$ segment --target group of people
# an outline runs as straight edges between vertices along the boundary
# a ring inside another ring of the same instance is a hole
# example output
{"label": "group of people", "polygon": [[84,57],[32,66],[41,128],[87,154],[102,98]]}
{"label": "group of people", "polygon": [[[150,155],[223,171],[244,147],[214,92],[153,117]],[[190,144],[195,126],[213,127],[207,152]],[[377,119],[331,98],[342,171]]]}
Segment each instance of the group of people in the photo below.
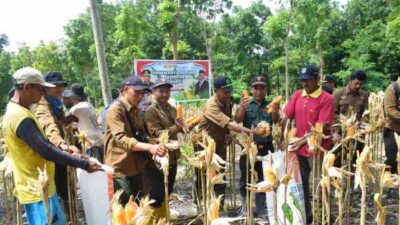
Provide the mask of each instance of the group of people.
{"label": "group of people", "polygon": [[[156,165],[154,159],[168,154],[169,165],[168,180],[168,194],[172,193],[177,172],[177,162],[180,155],[179,150],[169,152],[165,146],[158,144],[158,137],[167,130],[170,140],[177,140],[179,132],[184,132],[184,123],[182,118],[177,118],[177,110],[170,102],[172,84],[162,78],[150,84],[148,77],[130,76],[122,81],[119,88],[119,96],[102,112],[101,129],[99,125],[94,107],[89,103],[83,86],[78,83],[71,84],[70,89],[65,90],[68,84],[59,72],[49,72],[42,75],[37,69],[26,67],[16,71],[13,75],[14,91],[7,106],[3,121],[6,145],[14,163],[15,193],[19,201],[24,207],[29,224],[47,224],[45,205],[39,194],[31,190],[31,184],[35,182],[39,173],[38,168],[47,172],[49,179],[49,193],[50,211],[54,224],[65,224],[66,220],[62,208],[68,209],[67,166],[77,167],[92,172],[100,170],[100,164],[88,157],[92,157],[114,168],[113,183],[114,191],[124,190],[119,202],[125,206],[131,195],[137,199],[149,195],[153,201],[154,217],[165,217],[165,194],[163,173]],[[317,123],[323,124],[323,133],[332,138],[324,139],[321,144],[323,148],[327,149],[340,140],[341,134],[331,127],[338,122],[340,114],[345,115],[356,113],[358,121],[368,106],[368,93],[361,88],[368,78],[365,72],[358,70],[351,72],[346,87],[336,88],[335,81],[331,76],[321,88],[320,81],[319,68],[313,65],[305,65],[300,68],[299,77],[303,88],[293,94],[281,112],[279,105],[270,105],[267,99],[267,77],[259,76],[252,77],[249,86],[253,98],[242,97],[237,111],[233,114],[231,98],[233,88],[231,80],[223,75],[215,78],[213,84],[213,95],[206,103],[198,125],[199,130],[205,130],[216,143],[216,153],[224,160],[227,156],[227,146],[231,140],[230,131],[254,135],[253,140],[258,149],[258,154],[262,156],[274,151],[271,135],[262,135],[256,127],[262,120],[270,124],[292,120],[297,130],[296,136],[299,140]],[[394,132],[400,132],[400,82],[395,81],[386,88],[384,106],[387,118],[384,134],[385,147],[388,164],[392,173],[396,173],[396,161],[397,147],[394,137]],[[310,151],[306,142],[295,142],[288,147],[297,154],[303,186],[307,223],[311,223],[312,219],[309,182],[313,155]],[[242,208],[245,209],[246,183],[249,173],[246,169],[246,156],[241,156],[239,165],[241,173],[239,188],[242,199]],[[267,217],[265,194],[257,194],[255,198],[254,214],[259,217]],[[88,144],[83,146],[74,139],[76,131],[88,137]],[[257,182],[263,181],[263,171],[262,166],[259,161],[255,166],[258,176]],[[224,195],[226,184],[219,184],[214,187],[216,195]],[[143,108],[143,100],[148,101]],[[357,149],[362,150],[361,144]]]}

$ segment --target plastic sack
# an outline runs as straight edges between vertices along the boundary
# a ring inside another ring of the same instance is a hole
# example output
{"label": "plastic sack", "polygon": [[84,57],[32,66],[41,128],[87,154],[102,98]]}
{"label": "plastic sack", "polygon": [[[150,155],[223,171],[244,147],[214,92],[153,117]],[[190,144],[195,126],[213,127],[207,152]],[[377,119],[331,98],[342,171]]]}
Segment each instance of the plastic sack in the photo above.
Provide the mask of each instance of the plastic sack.
{"label": "plastic sack", "polygon": [[80,169],[77,169],[77,173],[78,181],[86,219],[86,223],[89,225],[110,225],[112,224],[111,220],[112,216],[110,210],[110,201],[112,198],[114,190],[113,189],[113,184],[112,173],[107,173],[103,171],[99,171],[92,173],[88,173],[84,170]]}
{"label": "plastic sack", "polygon": [[[266,193],[266,197],[267,205],[268,212],[269,224],[273,225],[278,224],[284,224],[285,217],[286,215],[286,224],[299,225],[306,225],[305,216],[304,196],[301,177],[299,167],[299,165],[296,154],[289,152],[288,157],[288,174],[291,178],[286,188],[286,204],[285,201],[285,185],[281,183],[275,193],[271,192]],[[277,174],[280,181],[284,178],[285,174],[285,160],[286,156],[285,152],[281,151],[277,151],[277,152],[270,154],[272,158],[273,166],[275,166],[277,170]],[[275,198],[277,202],[277,206],[276,210],[278,214],[278,221],[279,222],[275,223],[275,219],[273,206]],[[263,161],[263,169],[271,163],[272,162]]]}

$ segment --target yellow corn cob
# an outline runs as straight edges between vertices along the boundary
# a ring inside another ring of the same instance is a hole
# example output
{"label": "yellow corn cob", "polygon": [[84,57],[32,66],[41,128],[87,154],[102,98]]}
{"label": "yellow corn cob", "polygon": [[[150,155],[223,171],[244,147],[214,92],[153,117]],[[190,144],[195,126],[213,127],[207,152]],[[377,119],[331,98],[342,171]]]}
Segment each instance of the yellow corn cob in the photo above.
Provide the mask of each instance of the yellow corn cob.
{"label": "yellow corn cob", "polygon": [[183,117],[183,109],[180,103],[179,105],[178,103],[177,107],[176,111],[177,109],[177,117],[178,119],[182,119]]}

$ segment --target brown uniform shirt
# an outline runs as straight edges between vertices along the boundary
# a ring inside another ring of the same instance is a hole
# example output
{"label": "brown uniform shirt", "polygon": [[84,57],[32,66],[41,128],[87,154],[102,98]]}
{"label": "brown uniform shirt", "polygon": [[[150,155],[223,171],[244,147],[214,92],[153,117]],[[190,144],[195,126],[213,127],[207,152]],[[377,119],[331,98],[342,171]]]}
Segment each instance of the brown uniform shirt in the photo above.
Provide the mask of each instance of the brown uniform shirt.
{"label": "brown uniform shirt", "polygon": [[[136,132],[144,132],[144,124],[140,109],[136,106],[130,105],[125,99],[121,97],[119,102],[114,103],[108,110],[106,115],[104,143],[105,147],[105,163],[115,169],[114,177],[135,176],[142,172],[147,162],[146,152],[138,152],[131,150],[138,142],[134,137],[133,132],[129,124],[128,115],[135,126]],[[127,114],[124,108],[125,105],[127,112]]]}
{"label": "brown uniform shirt", "polygon": [[400,104],[399,100],[396,96],[395,90],[392,84],[391,84],[386,88],[385,92],[384,101],[384,110],[386,114],[387,118],[387,120],[385,126],[386,127],[395,131],[400,132]]}
{"label": "brown uniform shirt", "polygon": [[34,105],[33,104],[32,110],[37,118],[39,123],[42,127],[44,131],[46,136],[52,144],[58,147],[63,143],[65,143],[63,130],[61,121],[59,121],[53,113],[52,107],[47,100],[43,97],[40,101],[40,102]]}
{"label": "brown uniform shirt", "polygon": [[[146,109],[145,116],[145,121],[148,133],[152,139],[157,139],[164,130],[168,130],[170,140],[178,140],[177,135],[180,131],[179,127],[175,124],[175,120],[177,115],[175,108],[169,104],[164,107],[160,105],[156,102],[154,102]],[[177,160],[179,156],[179,150],[169,151],[169,161],[170,165],[176,164]]]}
{"label": "brown uniform shirt", "polygon": [[216,153],[224,159],[226,159],[226,145],[227,147],[226,138],[229,134],[229,130],[227,126],[229,124],[232,112],[232,105],[230,101],[225,104],[220,103],[214,94],[207,102],[204,109],[204,113],[201,119],[199,124],[199,128],[206,130],[210,137],[214,139],[216,143],[217,148],[216,149]]}
{"label": "brown uniform shirt", "polygon": [[357,118],[359,122],[364,111],[368,108],[368,94],[366,91],[362,90],[355,91],[351,91],[348,86],[342,88],[338,89],[333,93],[334,103],[335,122],[339,122],[339,115],[341,114],[346,116],[350,115],[351,111],[357,113]]}

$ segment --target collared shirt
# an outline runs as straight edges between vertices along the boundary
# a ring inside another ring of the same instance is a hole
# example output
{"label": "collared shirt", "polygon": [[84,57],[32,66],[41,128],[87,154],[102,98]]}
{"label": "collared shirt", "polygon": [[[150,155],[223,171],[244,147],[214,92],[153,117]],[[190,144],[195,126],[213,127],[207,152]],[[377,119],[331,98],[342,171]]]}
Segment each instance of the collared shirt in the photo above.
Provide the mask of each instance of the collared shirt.
{"label": "collared shirt", "polygon": [[335,91],[333,95],[334,101],[335,122],[339,122],[339,118],[340,114],[347,116],[349,116],[351,112],[357,113],[357,117],[358,121],[360,121],[363,113],[368,107],[368,94],[367,92],[363,90],[351,91],[349,87],[347,86],[336,90]]}
{"label": "collared shirt", "polygon": [[229,130],[227,126],[229,124],[232,112],[232,105],[230,101],[229,101],[224,104],[220,103],[214,94],[207,102],[204,108],[204,113],[199,123],[199,128],[205,130],[209,135],[209,136],[215,140],[217,146],[216,153],[224,159],[226,158],[226,147],[227,145],[226,140],[226,136],[229,135]]}
{"label": "collared shirt", "polygon": [[[146,127],[149,134],[152,139],[157,139],[161,134],[164,130],[168,130],[169,138],[171,140],[178,140],[177,135],[180,131],[179,127],[175,124],[175,120],[177,115],[176,109],[168,103],[166,106],[163,106],[154,101],[147,109],[144,116],[145,120]],[[169,151],[169,159],[170,165],[176,164],[179,153],[179,149],[174,151]]]}
{"label": "collared shirt", "polygon": [[386,88],[385,92],[384,101],[384,110],[387,117],[387,120],[384,126],[395,131],[400,132],[400,102],[397,96],[396,95],[395,89],[392,83]]}
{"label": "collared shirt", "polygon": [[[264,121],[268,123],[272,126],[272,118],[271,114],[267,113],[266,110],[269,103],[265,99],[259,104],[253,99],[252,99],[249,104],[246,108],[244,117],[243,122],[243,126],[247,128],[250,128],[255,127],[262,121]],[[270,135],[268,136],[254,136],[254,141],[256,144],[267,145],[264,147],[266,147],[272,150],[272,136]]]}
{"label": "collared shirt", "polygon": [[[303,90],[299,90],[294,93],[284,108],[284,112],[287,118],[294,119],[296,125],[297,131],[296,137],[303,137],[306,133],[311,131],[310,123],[313,127],[317,122],[326,125],[332,125],[333,121],[334,105],[332,96],[328,93],[323,91],[320,87],[319,89],[309,95]],[[307,144],[304,144],[295,152],[299,155],[307,157],[312,157],[312,154],[309,152]],[[330,148],[332,144],[332,140],[329,138],[323,140],[321,146],[326,149]],[[330,129],[325,129],[324,132],[325,135],[330,135],[331,132]]]}
{"label": "collared shirt", "polygon": [[56,147],[60,147],[61,144],[65,143],[63,129],[61,121],[57,119],[58,118],[54,115],[52,107],[47,100],[43,97],[40,101],[40,102],[34,105],[33,105],[32,109],[39,123],[44,131],[46,136],[52,144],[56,146]]}
{"label": "collared shirt", "polygon": [[[133,122],[137,132],[144,132],[144,124],[140,109],[136,106],[130,105],[125,99],[121,97],[119,102],[117,102],[110,107],[106,113],[105,132],[104,142],[105,150],[105,163],[115,169],[115,177],[129,176],[133,176],[142,172],[147,163],[146,152],[138,152],[131,150],[138,142],[135,138],[129,120]],[[129,115],[130,119],[127,119]]]}

